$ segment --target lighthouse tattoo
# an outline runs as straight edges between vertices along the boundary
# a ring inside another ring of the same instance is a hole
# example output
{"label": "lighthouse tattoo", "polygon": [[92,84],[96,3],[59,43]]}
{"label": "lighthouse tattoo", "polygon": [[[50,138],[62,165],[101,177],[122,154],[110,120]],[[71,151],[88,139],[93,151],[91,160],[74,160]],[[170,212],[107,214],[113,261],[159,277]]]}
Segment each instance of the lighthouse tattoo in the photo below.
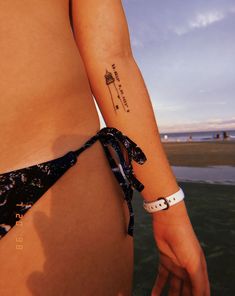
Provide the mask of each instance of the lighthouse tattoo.
{"label": "lighthouse tattoo", "polygon": [[106,84],[108,88],[112,103],[114,110],[116,114],[122,110],[125,112],[130,112],[129,105],[128,107],[127,101],[124,94],[120,80],[119,76],[116,70],[116,66],[114,63],[112,66],[113,73],[109,71],[106,68],[106,72],[104,76]]}

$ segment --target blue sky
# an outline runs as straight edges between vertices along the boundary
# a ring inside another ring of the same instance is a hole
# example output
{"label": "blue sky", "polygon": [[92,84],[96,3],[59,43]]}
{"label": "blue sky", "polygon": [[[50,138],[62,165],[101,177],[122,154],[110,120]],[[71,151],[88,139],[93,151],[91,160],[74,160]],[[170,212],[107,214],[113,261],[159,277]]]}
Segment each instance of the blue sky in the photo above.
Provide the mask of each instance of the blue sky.
{"label": "blue sky", "polygon": [[160,132],[206,130],[224,130],[235,129],[235,17],[235,1],[229,0],[153,0],[122,0],[128,22],[134,56],[140,68],[143,75],[152,101]]}

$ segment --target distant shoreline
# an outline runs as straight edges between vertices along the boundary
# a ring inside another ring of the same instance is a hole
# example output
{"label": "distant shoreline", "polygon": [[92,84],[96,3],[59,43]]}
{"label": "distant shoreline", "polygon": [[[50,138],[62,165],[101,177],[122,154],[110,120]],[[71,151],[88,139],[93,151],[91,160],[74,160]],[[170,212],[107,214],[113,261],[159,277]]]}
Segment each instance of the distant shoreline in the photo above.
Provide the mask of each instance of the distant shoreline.
{"label": "distant shoreline", "polygon": [[228,138],[224,140],[225,139],[217,139],[211,138],[213,139],[203,139],[199,140],[195,139],[194,141],[194,139],[190,140],[189,139],[185,140],[179,139],[178,140],[172,139],[166,139],[168,140],[161,139],[161,142],[164,143],[192,143],[190,142],[197,143],[201,143],[208,142],[212,143],[225,142],[235,142],[235,138]]}
{"label": "distant shoreline", "polygon": [[235,141],[235,130],[222,130],[220,131],[208,131],[188,132],[164,133],[160,133],[161,141],[164,142],[202,142],[223,141]]}

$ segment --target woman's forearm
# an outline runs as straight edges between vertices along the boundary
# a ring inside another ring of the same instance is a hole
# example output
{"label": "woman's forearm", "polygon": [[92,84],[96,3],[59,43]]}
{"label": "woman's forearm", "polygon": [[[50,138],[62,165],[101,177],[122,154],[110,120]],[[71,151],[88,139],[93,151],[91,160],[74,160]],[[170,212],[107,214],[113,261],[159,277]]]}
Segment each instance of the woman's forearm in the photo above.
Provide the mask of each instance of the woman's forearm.
{"label": "woman's forearm", "polygon": [[[85,66],[92,92],[107,125],[118,129],[135,142],[143,150],[148,160],[142,165],[133,162],[133,168],[136,176],[145,187],[142,193],[145,200],[150,201],[170,195],[179,189],[176,179],[172,171],[161,143],[157,125],[148,92],[141,74],[133,58],[127,23],[121,1],[105,0],[72,0],[73,14],[74,35],[80,54]],[[181,290],[191,295],[210,295],[208,278],[206,270],[205,259],[191,225],[184,202],[182,201],[164,211],[159,211],[152,214],[153,220],[153,233],[159,252],[159,272],[151,295],[160,295],[170,274],[170,285],[169,294]]]}
{"label": "woman's forearm", "polygon": [[140,71],[134,59],[130,56],[110,56],[103,59],[89,61],[86,66],[92,91],[98,104],[107,126],[116,127],[132,139],[145,153],[147,160],[143,165],[133,163],[134,172],[138,179],[143,183],[145,187],[142,194],[145,199],[150,201],[161,196],[166,196],[178,191],[178,186],[161,143],[157,125],[149,95]]}

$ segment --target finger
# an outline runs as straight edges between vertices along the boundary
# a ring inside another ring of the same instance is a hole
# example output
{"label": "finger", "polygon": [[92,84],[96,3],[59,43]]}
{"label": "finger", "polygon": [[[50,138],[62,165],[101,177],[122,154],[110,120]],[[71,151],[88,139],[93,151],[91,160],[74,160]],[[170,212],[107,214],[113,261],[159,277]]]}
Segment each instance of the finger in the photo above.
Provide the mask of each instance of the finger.
{"label": "finger", "polygon": [[168,278],[169,273],[167,269],[164,266],[160,265],[159,268],[158,275],[154,284],[154,287],[153,287],[151,296],[160,296],[163,289]]}
{"label": "finger", "polygon": [[175,276],[172,276],[170,280],[170,286],[168,296],[180,296],[181,290],[182,280]]}
{"label": "finger", "polygon": [[204,294],[205,288],[203,283],[203,279],[201,275],[196,275],[192,280],[192,292],[193,296],[197,296],[201,295],[204,296]]}
{"label": "finger", "polygon": [[206,283],[205,284],[206,289],[205,296],[210,296],[210,287],[208,275],[207,266],[206,261],[204,255],[202,258],[202,262],[204,271],[204,275]]}
{"label": "finger", "polygon": [[205,287],[206,291],[205,292],[205,296],[210,296],[210,285],[208,276],[207,267],[206,260],[204,255],[202,255],[202,260],[201,258],[203,271],[204,273],[205,283]]}
{"label": "finger", "polygon": [[184,281],[182,289],[182,294],[180,295],[185,296],[192,296],[192,291],[191,286],[189,281]]}
{"label": "finger", "polygon": [[210,291],[210,287],[209,280],[206,285],[206,291],[205,296],[210,296],[211,295]]}
{"label": "finger", "polygon": [[193,296],[197,296],[202,295],[204,296],[205,290],[205,284],[206,284],[204,272],[202,268],[201,268],[192,274],[190,276],[192,287],[192,292]]}

